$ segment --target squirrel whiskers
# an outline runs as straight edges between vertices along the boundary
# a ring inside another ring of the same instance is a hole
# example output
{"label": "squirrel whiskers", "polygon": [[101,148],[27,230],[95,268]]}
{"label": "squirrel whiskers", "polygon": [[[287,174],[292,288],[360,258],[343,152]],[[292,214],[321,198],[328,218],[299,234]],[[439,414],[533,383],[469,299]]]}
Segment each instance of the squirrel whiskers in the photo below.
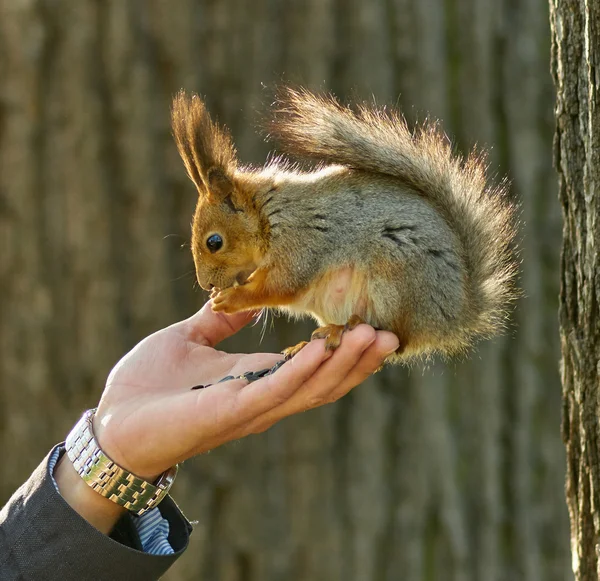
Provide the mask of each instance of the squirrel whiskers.
{"label": "squirrel whiskers", "polygon": [[[332,97],[315,95],[305,90],[284,89],[281,94],[267,129],[287,154],[317,162],[315,171],[302,172],[283,161],[273,160],[262,169],[240,167],[229,134],[211,120],[201,99],[180,93],[173,102],[172,117],[174,136],[189,175],[200,193],[192,227],[192,248],[199,285],[212,291],[213,309],[227,313],[269,307],[313,316],[321,326],[312,337],[325,337],[328,348],[336,348],[344,331],[362,322],[397,334],[401,344],[392,361],[435,352],[451,354],[468,348],[476,337],[491,337],[504,323],[510,302],[515,298],[516,261],[514,257],[515,211],[505,187],[486,184],[484,159],[473,154],[465,160],[453,154],[446,138],[429,124],[412,133],[399,115],[368,107],[346,108]],[[292,356],[303,344],[286,351]]]}

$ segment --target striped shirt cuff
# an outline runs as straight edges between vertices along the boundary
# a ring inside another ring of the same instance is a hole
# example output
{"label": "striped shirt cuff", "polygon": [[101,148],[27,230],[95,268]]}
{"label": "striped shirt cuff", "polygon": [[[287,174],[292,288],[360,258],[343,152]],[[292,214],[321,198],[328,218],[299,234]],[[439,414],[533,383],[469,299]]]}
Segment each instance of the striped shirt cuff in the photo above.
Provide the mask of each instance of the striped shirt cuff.
{"label": "striped shirt cuff", "polygon": [[[169,543],[168,539],[169,531],[169,523],[162,515],[157,506],[141,516],[132,515],[132,519],[140,540],[144,552],[155,555],[166,555],[173,554],[174,550]],[[64,451],[65,447],[59,447],[54,451],[49,460],[49,471],[56,490],[60,492],[53,475],[56,464]]]}

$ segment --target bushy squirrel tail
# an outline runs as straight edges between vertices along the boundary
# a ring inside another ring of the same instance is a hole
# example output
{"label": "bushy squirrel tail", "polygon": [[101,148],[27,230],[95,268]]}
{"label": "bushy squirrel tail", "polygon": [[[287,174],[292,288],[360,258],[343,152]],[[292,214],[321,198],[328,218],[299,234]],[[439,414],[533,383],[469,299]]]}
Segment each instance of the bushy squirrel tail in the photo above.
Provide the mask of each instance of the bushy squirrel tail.
{"label": "bushy squirrel tail", "polygon": [[331,96],[315,95],[304,89],[287,89],[280,91],[274,113],[268,125],[269,134],[288,154],[317,161],[395,177],[431,203],[443,216],[460,241],[466,268],[468,297],[467,321],[463,321],[471,332],[480,335],[491,335],[505,320],[509,303],[517,296],[514,283],[518,269],[514,257],[515,221],[516,205],[509,200],[506,184],[491,186],[486,183],[486,170],[484,157],[474,153],[465,159],[452,154],[451,146],[435,124],[425,124],[412,133],[400,114],[362,105],[353,110],[344,106]]}

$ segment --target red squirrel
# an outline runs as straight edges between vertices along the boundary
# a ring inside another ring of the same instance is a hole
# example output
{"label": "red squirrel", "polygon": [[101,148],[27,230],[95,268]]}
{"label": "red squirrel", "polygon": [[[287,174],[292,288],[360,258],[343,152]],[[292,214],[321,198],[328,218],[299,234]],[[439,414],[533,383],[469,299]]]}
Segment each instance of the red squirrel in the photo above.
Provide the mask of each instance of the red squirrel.
{"label": "red squirrel", "polygon": [[[317,162],[312,170],[304,172],[280,157],[259,168],[240,165],[229,132],[212,121],[201,98],[180,92],[174,99],[171,124],[179,152],[199,195],[192,228],[192,248],[198,282],[203,289],[211,291],[212,309],[228,313],[267,307],[314,317],[320,326],[311,337],[325,338],[329,350],[338,347],[343,332],[362,322],[397,334],[401,347],[387,360],[398,361],[432,353],[453,354],[470,346],[474,338],[491,336],[504,324],[508,306],[515,297],[515,205],[509,200],[506,187],[487,185],[483,159],[474,153],[466,159],[453,155],[449,143],[431,123],[412,132],[399,114],[364,106],[349,109],[333,97],[313,94],[305,90],[283,89],[269,124],[269,132],[287,154]],[[291,356],[304,346],[304,342],[283,352]]]}

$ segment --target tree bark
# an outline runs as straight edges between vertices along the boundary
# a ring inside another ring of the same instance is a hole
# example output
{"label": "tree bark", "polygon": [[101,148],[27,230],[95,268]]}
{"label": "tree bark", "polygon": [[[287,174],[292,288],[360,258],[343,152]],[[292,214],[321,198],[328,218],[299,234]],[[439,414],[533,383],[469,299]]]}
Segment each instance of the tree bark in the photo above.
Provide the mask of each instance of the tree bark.
{"label": "tree bark", "polygon": [[557,91],[556,109],[555,162],[559,175],[559,197],[564,217],[559,314],[562,358],[561,371],[563,387],[563,435],[567,452],[566,494],[570,517],[572,564],[577,581],[592,581],[600,578],[600,427],[598,418],[600,390],[600,93],[600,7],[598,3],[573,0],[552,0],[550,4],[552,33],[552,70]]}
{"label": "tree bark", "polygon": [[[83,410],[96,404],[111,365],[143,336],[195,311],[207,298],[195,287],[188,232],[196,197],[169,135],[170,98],[181,87],[206,95],[210,110],[230,128],[244,162],[263,162],[269,148],[255,132],[256,111],[268,106],[268,87],[282,79],[336,92],[343,99],[360,98],[398,106],[410,121],[439,117],[458,150],[466,151],[477,143],[490,149],[491,172],[508,173],[515,198],[523,200],[523,300],[505,337],[484,343],[464,360],[384,370],[337,404],[295,417],[262,434],[211,452],[184,465],[172,493],[190,518],[198,521],[190,549],[167,576],[167,580],[264,581],[563,581],[569,577],[568,517],[563,494],[564,452],[558,428],[561,410],[556,309],[560,212],[549,152],[552,138],[552,81],[547,64],[550,43],[547,0],[177,0],[0,0],[0,449],[7,467],[0,480],[0,503],[10,495],[54,442],[61,440]],[[276,320],[260,343],[261,328],[250,328],[222,345],[225,350],[278,350],[307,336],[313,325]]]}

